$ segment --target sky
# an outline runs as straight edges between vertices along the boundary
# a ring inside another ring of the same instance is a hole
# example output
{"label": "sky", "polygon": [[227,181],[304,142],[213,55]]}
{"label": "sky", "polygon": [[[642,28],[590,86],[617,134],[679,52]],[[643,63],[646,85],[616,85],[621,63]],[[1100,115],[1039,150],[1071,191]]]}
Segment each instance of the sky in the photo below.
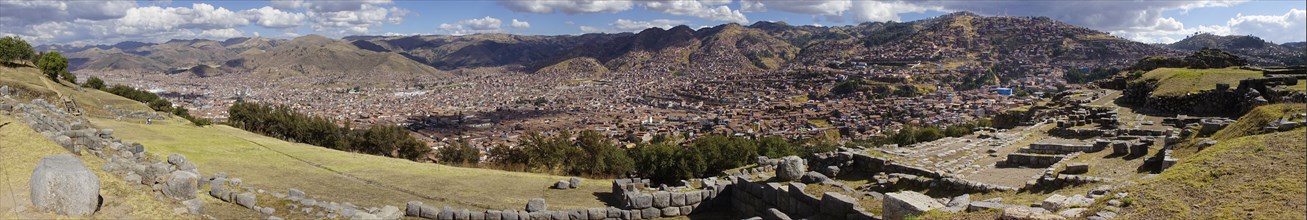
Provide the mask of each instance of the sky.
{"label": "sky", "polygon": [[1223,35],[1254,35],[1275,43],[1307,41],[1307,1],[1297,0],[1256,1],[1240,0],[1177,1],[1109,0],[1084,1],[1018,0],[989,1],[933,0],[897,1],[847,0],[359,0],[188,1],[180,0],[0,0],[0,35],[21,37],[34,44],[111,44],[123,41],[162,42],[172,39],[224,39],[236,37],[255,37],[290,38],[312,34],[334,37],[357,35],[460,35],[482,33],[505,33],[529,35],[572,35],[590,33],[636,32],[651,27],[669,28],[678,25],[700,28],[728,23],[750,24],[760,21],[783,21],[793,25],[843,26],[865,22],[910,21],[929,18],[956,11],[968,11],[985,16],[1043,16],[1109,33],[1124,38],[1147,43],[1172,43],[1199,32]]}

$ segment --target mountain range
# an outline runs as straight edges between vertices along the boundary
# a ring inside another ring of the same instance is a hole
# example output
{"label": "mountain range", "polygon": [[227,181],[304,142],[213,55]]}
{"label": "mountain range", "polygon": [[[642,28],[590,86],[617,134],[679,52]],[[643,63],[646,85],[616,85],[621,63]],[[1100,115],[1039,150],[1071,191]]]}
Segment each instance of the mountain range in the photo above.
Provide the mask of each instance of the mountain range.
{"label": "mountain range", "polygon": [[502,67],[529,72],[576,72],[640,71],[661,72],[694,71],[731,71],[742,72],[777,70],[791,66],[821,66],[833,61],[871,61],[954,63],[1004,63],[1017,65],[1044,64],[1063,66],[1082,66],[1088,63],[1112,65],[1130,63],[1144,56],[1181,54],[1206,47],[1228,50],[1259,65],[1302,65],[1305,49],[1302,42],[1276,45],[1251,36],[1222,36],[1199,34],[1172,44],[1151,45],[1114,37],[1107,33],[1068,24],[1045,17],[1017,17],[979,16],[965,11],[909,22],[874,22],[845,26],[796,26],[781,22],[758,22],[747,26],[731,23],[696,30],[686,26],[646,29],[637,33],[605,33],[552,36],[532,36],[505,34],[382,36],[352,36],[336,39],[313,35],[287,39],[255,37],[222,40],[174,40],[162,43],[123,42],[111,45],[74,46],[66,45],[43,45],[36,48],[40,51],[55,50],[67,55],[72,70],[184,73],[208,76],[237,72],[275,72],[288,71],[309,74],[320,72],[354,73],[399,72],[418,74],[445,74],[447,70],[486,67]]}

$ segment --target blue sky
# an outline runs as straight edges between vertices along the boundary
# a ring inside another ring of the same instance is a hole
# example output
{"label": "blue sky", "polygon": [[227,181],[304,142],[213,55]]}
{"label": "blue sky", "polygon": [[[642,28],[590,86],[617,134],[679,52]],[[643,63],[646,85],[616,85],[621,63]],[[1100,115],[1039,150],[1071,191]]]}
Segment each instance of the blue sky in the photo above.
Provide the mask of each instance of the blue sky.
{"label": "blue sky", "polygon": [[1307,4],[1303,1],[1254,1],[1232,0],[1190,1],[1030,1],[1026,0],[980,1],[758,0],[501,0],[497,1],[443,0],[438,1],[394,0],[182,1],[112,1],[92,0],[54,1],[0,0],[0,35],[16,35],[38,44],[109,44],[127,40],[149,42],[197,38],[220,39],[257,36],[283,38],[314,34],[336,37],[355,35],[381,35],[506,33],[536,35],[564,35],[600,32],[629,32],[651,27],[689,26],[695,28],[733,22],[747,25],[759,21],[782,21],[797,25],[848,25],[863,22],[917,20],[955,11],[969,11],[984,15],[1045,16],[1137,41],[1171,43],[1197,31],[1226,35],[1255,35],[1276,43],[1307,40]]}

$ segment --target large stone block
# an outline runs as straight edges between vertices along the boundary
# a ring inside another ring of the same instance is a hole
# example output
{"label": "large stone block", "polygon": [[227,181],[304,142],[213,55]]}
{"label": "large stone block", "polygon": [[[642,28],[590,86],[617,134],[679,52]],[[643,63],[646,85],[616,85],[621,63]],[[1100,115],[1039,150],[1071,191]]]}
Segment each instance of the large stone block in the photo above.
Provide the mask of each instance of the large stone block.
{"label": "large stone block", "polygon": [[895,193],[887,193],[883,202],[882,214],[885,219],[897,220],[904,219],[909,216],[915,216],[934,209],[946,207],[944,205],[926,195],[913,191],[904,191]]}
{"label": "large stone block", "polygon": [[649,194],[637,193],[632,193],[627,195],[631,202],[631,208],[638,209],[642,209],[646,208],[653,207],[654,201],[654,196]]}
{"label": "large stone block", "polygon": [[240,194],[236,196],[236,200],[235,198],[237,204],[247,208],[252,208],[256,205],[257,201],[256,196],[254,193],[250,192],[246,192]]}
{"label": "large stone block", "polygon": [[653,193],[653,207],[658,208],[665,208],[670,206],[671,194],[665,191],[661,191]]}
{"label": "large stone block", "polygon": [[57,213],[63,215],[75,216],[88,215],[96,211],[100,203],[99,191],[100,189],[98,177],[79,160],[71,155],[64,154],[45,157],[41,159],[34,170],[29,183],[30,189],[31,202],[37,210]]}
{"label": "large stone block", "polygon": [[198,187],[198,175],[185,171],[175,171],[170,174],[168,179],[164,184],[162,192],[168,197],[179,200],[189,200],[195,198],[195,193]]}
{"label": "large stone block", "polygon": [[528,202],[525,210],[529,212],[534,212],[543,211],[547,210],[547,207],[545,203],[545,200],[541,198],[533,198],[528,201]]}
{"label": "large stone block", "polygon": [[1047,210],[1054,211],[1061,209],[1066,203],[1067,197],[1059,194],[1054,194],[1042,201],[1041,207]]}
{"label": "large stone block", "polygon": [[423,203],[419,201],[410,201],[406,203],[405,216],[417,217],[421,217],[422,207]]}
{"label": "large stone block", "polygon": [[608,218],[607,209],[603,208],[590,208],[586,210],[587,214],[589,220],[600,220],[605,219],[607,216]]}
{"label": "large stone block", "polygon": [[670,206],[674,206],[677,207],[686,205],[686,197],[685,193],[681,192],[672,192],[671,195]]}
{"label": "large stone block", "polygon": [[844,216],[853,211],[857,204],[855,199],[839,193],[831,192],[826,192],[821,200],[820,212],[827,215],[834,216]]}

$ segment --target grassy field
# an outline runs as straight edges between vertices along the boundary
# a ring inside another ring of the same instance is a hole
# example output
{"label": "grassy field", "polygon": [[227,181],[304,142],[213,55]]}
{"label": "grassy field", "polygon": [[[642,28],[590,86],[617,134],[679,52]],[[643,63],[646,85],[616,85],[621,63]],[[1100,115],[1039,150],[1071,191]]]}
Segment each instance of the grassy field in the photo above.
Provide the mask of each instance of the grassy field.
{"label": "grassy field", "polygon": [[0,85],[7,85],[11,87],[41,93],[41,97],[54,104],[62,106],[59,99],[59,94],[70,95],[71,98],[85,114],[106,117],[112,115],[103,107],[108,106],[113,108],[144,112],[154,111],[142,103],[105,92],[87,88],[80,88],[66,81],[55,82],[44,77],[39,70],[29,67],[12,68],[0,67]]}
{"label": "grassy field", "polygon": [[[13,116],[0,115],[0,124],[11,123],[0,128],[0,177],[0,215],[0,219],[56,219],[69,218],[48,213],[38,213],[31,205],[29,183],[33,171],[41,157],[62,154],[68,154],[69,152],[27,127]],[[125,182],[120,177],[104,172],[99,168],[106,162],[89,154],[80,157],[84,164],[98,176],[101,189],[100,193],[104,198],[104,204],[99,212],[84,218],[105,219],[196,219],[196,216],[187,216],[175,214],[173,209],[181,205],[167,203],[165,199],[159,198],[142,185]],[[22,212],[10,212],[21,205]],[[209,206],[220,206],[211,204]]]}
{"label": "grassy field", "polygon": [[1179,163],[1156,178],[1141,181],[1139,185],[1127,188],[1136,204],[1126,208],[1125,218],[1136,219],[1303,219],[1303,213],[1307,212],[1307,201],[1302,199],[1307,193],[1307,148],[1307,137],[1303,136],[1307,129],[1300,128],[1292,131],[1241,137],[1223,141],[1192,156],[1181,159]]}
{"label": "grassy field", "polygon": [[1298,80],[1297,85],[1289,86],[1288,87],[1289,90],[1303,92],[1307,92],[1307,80]]}
{"label": "grassy field", "polygon": [[408,201],[422,201],[428,204],[475,209],[522,209],[529,198],[544,198],[551,209],[601,207],[607,205],[599,198],[606,198],[610,188],[610,180],[586,180],[580,189],[566,190],[547,189],[551,184],[569,177],[448,166],[338,151],[310,145],[286,142],[226,126],[197,127],[173,121],[157,122],[151,125],[102,119],[91,119],[95,126],[114,129],[116,137],[144,144],[148,151],[163,155],[178,153],[199,165],[201,173],[208,175],[218,172],[225,172],[234,177],[242,178],[247,186],[284,193],[289,187],[304,190],[310,197],[332,201],[349,202],[363,206],[402,205]]}
{"label": "grassy field", "polygon": [[1215,89],[1217,84],[1222,83],[1231,85],[1232,88],[1238,85],[1239,80],[1254,78],[1263,78],[1262,73],[1258,71],[1244,70],[1235,68],[1217,69],[1193,69],[1171,68],[1160,68],[1144,74],[1140,80],[1158,80],[1158,87],[1153,91],[1152,96],[1182,96],[1188,93]]}

